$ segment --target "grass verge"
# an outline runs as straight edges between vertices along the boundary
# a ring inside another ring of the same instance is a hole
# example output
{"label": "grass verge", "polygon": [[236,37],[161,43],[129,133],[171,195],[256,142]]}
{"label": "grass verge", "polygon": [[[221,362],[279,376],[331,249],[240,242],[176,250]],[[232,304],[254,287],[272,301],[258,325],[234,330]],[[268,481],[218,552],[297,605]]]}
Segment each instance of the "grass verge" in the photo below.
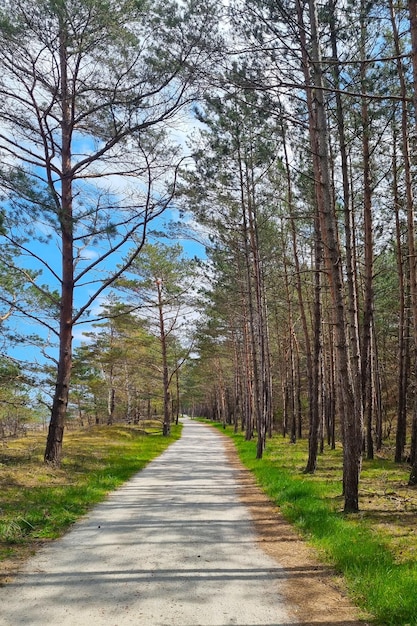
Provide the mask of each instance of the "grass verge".
{"label": "grass verge", "polygon": [[5,582],[18,568],[20,561],[35,551],[41,543],[59,537],[66,529],[95,504],[103,500],[107,493],[121,485],[154,458],[181,435],[181,426],[173,426],[171,437],[164,437],[160,434],[145,435],[134,427],[120,426],[99,426],[83,431],[66,433],[64,444],[65,457],[60,468],[52,468],[43,464],[45,434],[31,434],[24,438],[9,443],[0,450],[0,582]]}
{"label": "grass verge", "polygon": [[409,468],[383,459],[364,461],[361,485],[361,513],[357,515],[345,515],[342,511],[342,450],[328,451],[319,457],[319,468],[315,476],[303,474],[307,458],[307,441],[301,441],[294,445],[277,435],[269,441],[263,459],[256,460],[256,441],[246,442],[243,435],[216,424],[220,430],[233,438],[243,463],[255,475],[259,485],[279,507],[285,518],[296,526],[302,534],[317,550],[321,558],[343,576],[349,594],[356,605],[375,619],[375,623],[388,626],[417,626],[417,538],[415,532],[417,525],[417,490],[407,487]]}

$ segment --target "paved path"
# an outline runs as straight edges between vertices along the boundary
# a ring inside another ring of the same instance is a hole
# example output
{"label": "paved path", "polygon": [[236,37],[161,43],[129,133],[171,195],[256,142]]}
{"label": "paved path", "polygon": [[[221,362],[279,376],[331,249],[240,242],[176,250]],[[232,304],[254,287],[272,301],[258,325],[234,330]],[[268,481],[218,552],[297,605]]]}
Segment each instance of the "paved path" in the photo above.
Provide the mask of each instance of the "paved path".
{"label": "paved path", "polygon": [[284,626],[295,623],[285,610],[280,593],[283,577],[282,568],[254,544],[254,531],[248,510],[239,500],[236,481],[238,472],[228,463],[220,434],[205,426],[185,419],[182,438],[93,511],[64,537],[45,548],[32,559],[23,573],[0,591],[0,625],[12,625],[44,626],[55,624],[62,626],[216,626],[234,625],[241,626],[269,625]]}

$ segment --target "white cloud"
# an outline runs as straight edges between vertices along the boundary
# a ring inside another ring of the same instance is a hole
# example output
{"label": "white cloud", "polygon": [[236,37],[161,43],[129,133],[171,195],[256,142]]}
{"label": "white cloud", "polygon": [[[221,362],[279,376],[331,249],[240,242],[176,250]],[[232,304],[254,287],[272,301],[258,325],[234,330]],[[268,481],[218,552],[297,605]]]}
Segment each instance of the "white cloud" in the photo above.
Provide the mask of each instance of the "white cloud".
{"label": "white cloud", "polygon": [[93,260],[99,257],[99,256],[98,252],[92,249],[84,249],[79,253],[79,258],[82,260]]}

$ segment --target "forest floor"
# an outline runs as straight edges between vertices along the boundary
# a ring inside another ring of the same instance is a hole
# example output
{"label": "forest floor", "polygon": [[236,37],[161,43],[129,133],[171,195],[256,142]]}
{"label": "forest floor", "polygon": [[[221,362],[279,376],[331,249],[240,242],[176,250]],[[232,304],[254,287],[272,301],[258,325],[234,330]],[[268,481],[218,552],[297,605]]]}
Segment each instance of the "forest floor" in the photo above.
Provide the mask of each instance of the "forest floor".
{"label": "forest floor", "polygon": [[[365,518],[371,523],[374,530],[381,533],[384,537],[386,544],[395,556],[396,562],[417,561],[417,486],[410,487],[408,483],[410,468],[407,463],[396,464],[387,459],[388,452],[386,449],[385,454],[373,461],[364,460],[364,469],[361,476],[360,487],[360,516]],[[393,459],[393,451],[388,457]],[[382,471],[377,465],[383,466]]]}

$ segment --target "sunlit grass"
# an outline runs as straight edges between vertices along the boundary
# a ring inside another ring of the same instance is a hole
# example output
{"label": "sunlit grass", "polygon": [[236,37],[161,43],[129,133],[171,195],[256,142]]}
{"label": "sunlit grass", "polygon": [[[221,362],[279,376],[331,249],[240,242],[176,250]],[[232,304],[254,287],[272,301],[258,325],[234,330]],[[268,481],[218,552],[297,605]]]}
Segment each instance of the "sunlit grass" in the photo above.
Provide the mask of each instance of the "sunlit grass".
{"label": "sunlit grass", "polygon": [[31,435],[0,448],[0,573],[12,570],[17,559],[33,551],[40,542],[58,537],[74,522],[94,505],[104,499],[107,493],[121,485],[167,447],[171,442],[180,437],[181,426],[173,427],[171,437],[164,437],[160,434],[145,435],[133,427],[112,426],[108,427],[102,426],[83,431],[66,433],[64,444],[65,455],[60,469],[43,465],[44,434]]}
{"label": "sunlit grass", "polygon": [[247,442],[241,434],[235,434],[219,425],[220,429],[233,438],[242,461],[254,474],[260,486],[279,507],[283,514],[317,550],[320,557],[344,577],[348,591],[358,606],[376,619],[375,623],[390,626],[417,626],[417,538],[416,534],[417,512],[417,491],[406,486],[409,468],[384,459],[364,462],[360,495],[361,512],[357,515],[343,515],[342,480],[342,449],[328,450],[319,457],[318,469],[315,475],[303,474],[308,452],[306,440],[293,445],[278,435],[268,441],[263,460],[256,460],[256,445],[254,441]]}

